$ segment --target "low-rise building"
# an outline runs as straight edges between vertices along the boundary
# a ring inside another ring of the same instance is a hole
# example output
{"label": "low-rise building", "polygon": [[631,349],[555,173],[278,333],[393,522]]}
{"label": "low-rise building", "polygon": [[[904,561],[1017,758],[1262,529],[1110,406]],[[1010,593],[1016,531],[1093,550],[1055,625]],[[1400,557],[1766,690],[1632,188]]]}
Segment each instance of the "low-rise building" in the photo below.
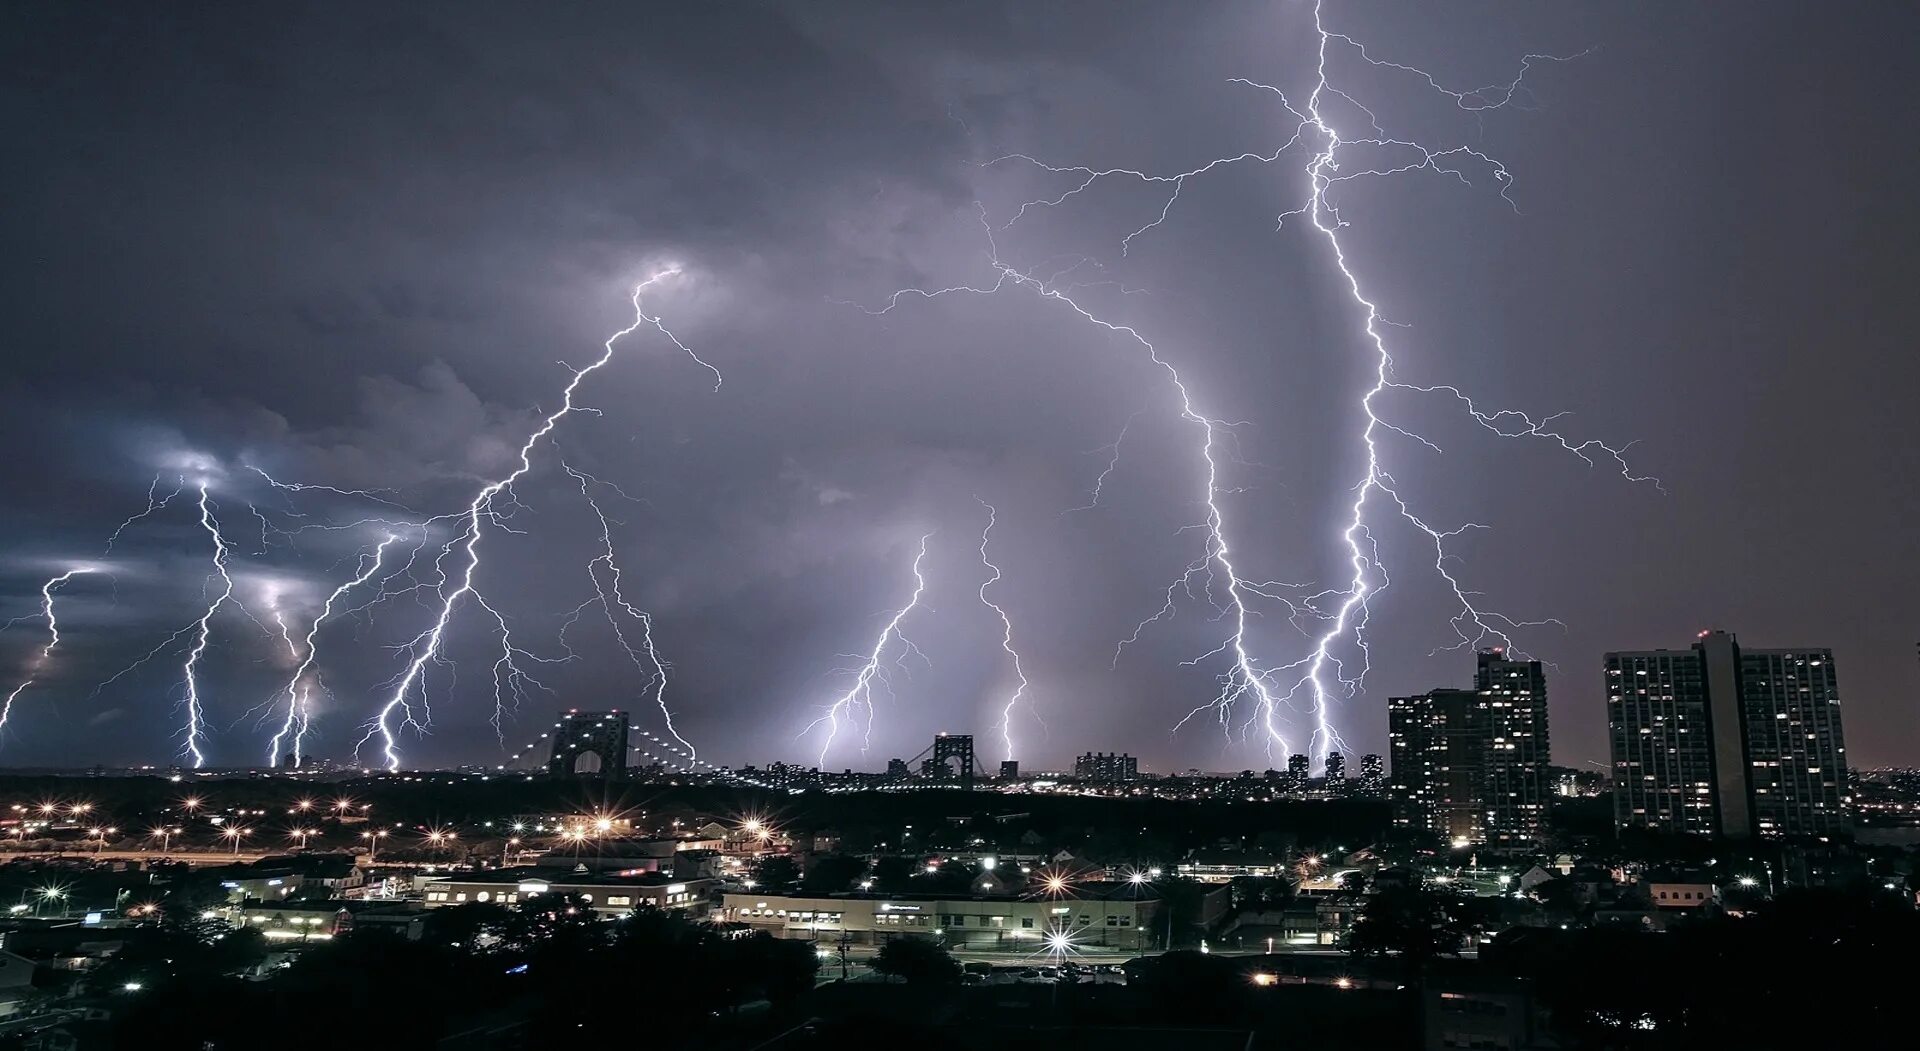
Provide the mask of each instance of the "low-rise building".
{"label": "low-rise building", "polygon": [[258,930],[271,941],[324,941],[353,929],[379,928],[393,931],[411,940],[417,940],[421,934],[423,910],[418,902],[333,899],[299,902],[251,901],[241,906],[231,920],[236,927]]}
{"label": "low-rise building", "polygon": [[489,901],[510,906],[541,894],[566,894],[578,896],[604,918],[623,916],[638,909],[650,908],[681,913],[696,919],[707,915],[710,895],[718,882],[710,879],[681,880],[654,873],[627,875],[576,870],[562,875],[529,867],[494,871],[455,874],[427,885],[423,899],[428,908]]}
{"label": "low-rise building", "polygon": [[1718,908],[1720,900],[1719,888],[1713,882],[1703,879],[1679,877],[1648,878],[1643,886],[1648,900],[1656,909],[1699,909]]}
{"label": "low-rise building", "polygon": [[[1163,904],[1152,889],[1125,882],[1078,883],[1060,895],[994,892],[966,896],[846,894],[815,896],[745,892],[724,894],[719,919],[785,938],[877,943],[904,936],[929,937],[953,947],[1040,951],[1051,937],[1063,936],[1076,945],[1140,951],[1161,945],[1165,937]],[[1229,890],[1223,886],[1204,892],[1225,901]]]}

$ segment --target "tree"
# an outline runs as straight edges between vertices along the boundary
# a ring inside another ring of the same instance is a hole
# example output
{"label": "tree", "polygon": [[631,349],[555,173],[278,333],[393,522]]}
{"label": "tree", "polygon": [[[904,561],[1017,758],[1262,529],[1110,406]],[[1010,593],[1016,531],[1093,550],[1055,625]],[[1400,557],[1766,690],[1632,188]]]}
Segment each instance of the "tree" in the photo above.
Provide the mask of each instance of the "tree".
{"label": "tree", "polygon": [[1458,955],[1471,930],[1454,899],[1424,887],[1396,887],[1380,891],[1367,900],[1348,940],[1347,951],[1357,955],[1398,955],[1417,970],[1441,955]]}
{"label": "tree", "polygon": [[867,871],[867,863],[864,859],[843,854],[829,854],[815,857],[808,866],[802,879],[802,887],[805,892],[813,894],[829,894],[846,890]]}
{"label": "tree", "polygon": [[470,952],[479,945],[483,935],[497,935],[508,923],[512,912],[507,906],[492,902],[471,902],[430,910],[424,915],[422,937],[428,943],[449,945]]}
{"label": "tree", "polygon": [[941,946],[931,941],[913,937],[899,937],[886,942],[872,959],[871,968],[875,973],[903,979],[909,984],[922,985],[952,984],[958,982],[962,972],[960,964]]}
{"label": "tree", "polygon": [[756,861],[752,870],[752,877],[760,886],[773,890],[786,890],[800,878],[799,866],[789,854],[770,854],[762,857]]}
{"label": "tree", "polygon": [[915,858],[896,855],[882,856],[875,860],[872,867],[872,877],[878,889],[888,892],[902,892],[908,889],[910,881],[919,870],[919,864]]}

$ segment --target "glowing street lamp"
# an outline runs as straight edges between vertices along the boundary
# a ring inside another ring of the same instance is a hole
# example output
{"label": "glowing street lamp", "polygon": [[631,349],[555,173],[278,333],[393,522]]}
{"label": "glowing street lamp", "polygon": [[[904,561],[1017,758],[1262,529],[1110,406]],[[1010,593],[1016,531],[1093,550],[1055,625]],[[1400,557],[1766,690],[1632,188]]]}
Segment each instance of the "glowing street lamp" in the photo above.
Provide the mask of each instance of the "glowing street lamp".
{"label": "glowing street lamp", "polygon": [[204,805],[204,800],[200,797],[194,796],[190,796],[180,800],[180,806],[191,815],[196,814]]}
{"label": "glowing street lamp", "polygon": [[288,835],[301,848],[305,848],[309,838],[315,834],[316,830],[310,828],[300,827],[291,830]]}
{"label": "glowing street lamp", "polygon": [[250,829],[237,826],[230,826],[222,831],[222,836],[232,841],[234,856],[239,856],[243,839],[250,833]]}
{"label": "glowing street lamp", "polygon": [[162,843],[160,851],[164,854],[170,852],[170,843],[173,836],[179,833],[180,829],[174,827],[158,826],[150,830],[148,839],[160,839]]}
{"label": "glowing street lamp", "polygon": [[362,832],[361,838],[368,841],[369,847],[369,853],[368,860],[370,864],[376,859],[379,840],[389,835],[388,830]]}

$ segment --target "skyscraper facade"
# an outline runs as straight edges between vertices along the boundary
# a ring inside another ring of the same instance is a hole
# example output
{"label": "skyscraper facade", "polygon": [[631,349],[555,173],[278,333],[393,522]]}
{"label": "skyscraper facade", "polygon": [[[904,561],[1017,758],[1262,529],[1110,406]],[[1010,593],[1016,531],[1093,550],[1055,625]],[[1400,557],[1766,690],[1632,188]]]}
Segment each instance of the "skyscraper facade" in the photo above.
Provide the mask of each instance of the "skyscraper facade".
{"label": "skyscraper facade", "polygon": [[1619,826],[1734,837],[1823,834],[1847,827],[1845,753],[1835,664],[1830,649],[1743,649],[1731,633],[1706,631],[1689,650],[1620,651],[1605,655],[1616,821]]}
{"label": "skyscraper facade", "polygon": [[1502,650],[1492,649],[1478,653],[1474,690],[1438,689],[1421,695],[1389,699],[1391,777],[1389,781],[1397,825],[1426,830],[1454,843],[1523,847],[1538,842],[1544,833],[1550,790],[1547,771],[1550,753],[1544,672],[1539,662],[1510,660]]}
{"label": "skyscraper facade", "polygon": [[1514,845],[1537,842],[1544,833],[1552,788],[1548,771],[1550,746],[1544,672],[1540,661],[1511,660],[1499,648],[1478,652],[1475,689],[1488,704],[1488,746],[1492,754],[1487,764],[1487,833],[1489,842]]}
{"label": "skyscraper facade", "polygon": [[1359,763],[1358,793],[1363,796],[1376,798],[1386,794],[1386,782],[1382,755],[1369,753],[1360,756]]}
{"label": "skyscraper facade", "polygon": [[1139,778],[1137,758],[1125,753],[1090,753],[1083,754],[1076,759],[1073,775],[1079,779],[1106,782],[1131,781]]}

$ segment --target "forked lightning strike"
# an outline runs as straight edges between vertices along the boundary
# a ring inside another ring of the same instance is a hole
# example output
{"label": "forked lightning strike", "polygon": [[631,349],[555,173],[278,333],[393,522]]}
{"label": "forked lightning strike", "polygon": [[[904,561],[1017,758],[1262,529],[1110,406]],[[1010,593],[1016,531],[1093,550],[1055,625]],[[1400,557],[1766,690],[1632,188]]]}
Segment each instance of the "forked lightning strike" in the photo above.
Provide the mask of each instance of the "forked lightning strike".
{"label": "forked lightning strike", "polygon": [[[429,717],[422,680],[428,665],[440,659],[440,648],[450,620],[463,599],[470,599],[492,617],[501,634],[502,654],[495,666],[495,725],[498,730],[507,712],[503,686],[518,691],[523,684],[540,685],[518,663],[523,658],[541,660],[514,645],[507,620],[475,590],[475,575],[481,562],[479,543],[488,521],[499,525],[495,500],[512,501],[512,485],[533,469],[531,454],[565,417],[576,411],[575,394],[586,377],[612,361],[617,343],[643,325],[649,325],[666,334],[676,347],[693,354],[657,317],[645,313],[641,296],[657,283],[679,274],[679,268],[669,268],[647,278],[634,289],[631,299],[636,319],[603,342],[603,353],[587,366],[574,370],[563,391],[561,406],[543,419],[519,449],[515,469],[482,487],[461,516],[461,530],[441,548],[434,564],[439,580],[431,589],[439,598],[433,624],[404,644],[411,657],[394,682],[388,699],[370,721],[355,753],[378,736],[387,768],[397,770],[401,764],[396,734],[405,726],[423,732]],[[458,564],[453,574],[447,572],[446,561],[458,549]],[[417,718],[411,695],[419,687],[421,712]],[[695,356],[695,360],[712,371],[711,365]]]}
{"label": "forked lightning strike", "polygon": [[75,567],[45,581],[39,590],[41,595],[40,616],[47,623],[48,641],[28,663],[28,676],[8,694],[0,705],[0,733],[4,733],[16,699],[30,687],[45,668],[60,640],[60,633],[54,607],[53,592],[77,576],[91,572],[89,567]]}
{"label": "forked lightning strike", "polygon": [[305,658],[300,658],[287,683],[275,696],[276,702],[283,694],[288,708],[279,730],[270,739],[267,758],[270,766],[281,759],[283,744],[290,739],[295,766],[300,765],[304,758],[304,742],[310,726],[311,696],[314,690],[324,688],[315,662],[318,654],[317,638],[321,628],[333,612],[335,603],[349,592],[373,579],[382,567],[387,548],[398,539],[398,534],[390,533],[375,547],[370,560],[363,553],[356,576],[332,590],[309,626],[304,638]]}
{"label": "forked lightning strike", "polygon": [[[930,299],[957,294],[991,295],[1009,286],[1029,289],[1045,300],[1061,304],[1080,319],[1136,344],[1156,367],[1164,371],[1177,398],[1180,417],[1195,426],[1202,477],[1198,490],[1205,512],[1196,526],[1205,536],[1203,552],[1169,588],[1168,605],[1135,629],[1134,638],[1149,624],[1172,612],[1172,591],[1202,579],[1205,592],[1219,604],[1221,616],[1231,623],[1230,633],[1218,646],[1193,660],[1197,662],[1230,652],[1230,667],[1220,678],[1220,689],[1211,702],[1194,710],[1218,709],[1223,722],[1235,703],[1251,694],[1257,698],[1270,749],[1290,750],[1276,720],[1276,697],[1268,670],[1250,652],[1247,635],[1250,615],[1246,599],[1247,588],[1236,570],[1221,504],[1220,465],[1215,455],[1220,433],[1229,423],[1201,412],[1181,375],[1159,349],[1134,327],[1101,318],[1059,288],[1003,262],[984,208],[979,209],[990,264],[998,277],[988,286],[959,285],[936,289],[907,288],[894,292],[882,308],[866,310],[875,316],[890,313],[908,296]],[[1224,596],[1216,596],[1212,589],[1215,572],[1224,580]]]}
{"label": "forked lightning strike", "polygon": [[228,570],[230,551],[218,521],[213,512],[209,496],[209,483],[203,478],[197,485],[201,526],[209,533],[214,545],[213,571],[220,579],[220,592],[192,626],[194,640],[182,668],[185,690],[183,706],[186,718],[183,755],[191,756],[195,769],[205,766],[206,757],[201,747],[204,730],[204,713],[199,688],[198,665],[208,646],[212,619],[231,597],[234,590],[234,582]]}
{"label": "forked lightning strike", "polygon": [[995,613],[1001,627],[1001,647],[1007,653],[1017,684],[1002,707],[1000,728],[1005,748],[1005,759],[1016,759],[1016,751],[1012,734],[1013,714],[1031,685],[1024,672],[1020,654],[1013,646],[1011,621],[1004,608],[988,596],[989,588],[1002,579],[1002,570],[990,557],[988,551],[991,533],[997,521],[996,509],[984,500],[979,500],[988,513],[988,520],[981,535],[980,560],[992,575],[979,586],[980,601]]}
{"label": "forked lightning strike", "polygon": [[[1653,477],[1635,473],[1621,448],[1596,440],[1574,440],[1551,426],[1557,415],[1538,419],[1514,409],[1485,411],[1455,385],[1397,383],[1382,326],[1390,324],[1364,289],[1338,232],[1348,224],[1330,195],[1334,185],[1427,170],[1469,184],[1467,165],[1484,166],[1511,206],[1512,175],[1498,159],[1465,145],[1434,148],[1384,132],[1374,111],[1331,81],[1329,49],[1342,44],[1369,66],[1412,73],[1471,113],[1500,109],[1524,97],[1526,76],[1536,63],[1568,61],[1574,56],[1527,55],[1512,81],[1464,91],[1446,88],[1422,69],[1373,58],[1356,39],[1326,29],[1318,1],[1313,14],[1317,40],[1315,76],[1303,110],[1280,88],[1241,77],[1230,81],[1273,93],[1295,121],[1282,144],[1270,152],[1248,151],[1217,158],[1168,176],[1134,169],[1051,165],[1023,152],[1003,155],[987,166],[1018,160],[1078,180],[1069,190],[1020,205],[999,229],[1008,230],[1032,209],[1060,207],[1111,177],[1172,187],[1156,215],[1121,239],[1122,255],[1143,235],[1165,223],[1190,180],[1243,161],[1272,164],[1303,143],[1310,149],[1302,166],[1304,198],[1278,221],[1304,217],[1325,242],[1351,301],[1362,315],[1361,333],[1371,352],[1373,381],[1358,401],[1366,466],[1355,485],[1347,524],[1338,535],[1351,575],[1340,588],[1310,593],[1301,585],[1241,580],[1229,554],[1216,456],[1217,430],[1225,425],[1195,410],[1192,395],[1175,371],[1136,329],[1100,318],[1049,283],[1002,262],[983,209],[991,264],[1000,276],[992,285],[900,290],[876,314],[893,310],[906,295],[991,294],[1012,282],[1067,305],[1084,319],[1139,343],[1168,373],[1180,398],[1182,416],[1200,429],[1206,503],[1204,550],[1168,588],[1162,606],[1121,643],[1115,658],[1149,626],[1174,614],[1181,594],[1207,598],[1231,627],[1221,644],[1187,664],[1230,653],[1233,660],[1217,694],[1176,723],[1176,730],[1198,714],[1212,710],[1226,726],[1237,703],[1251,699],[1256,709],[1241,725],[1261,724],[1268,751],[1289,749],[1278,728],[1283,706],[1310,710],[1314,727],[1305,749],[1318,761],[1341,742],[1330,716],[1335,695],[1351,697],[1363,687],[1369,659],[1366,631],[1372,601],[1388,584],[1369,509],[1384,499],[1396,517],[1418,530],[1432,546],[1434,568],[1458,604],[1448,623],[1462,648],[1492,641],[1514,650],[1508,630],[1558,621],[1520,621],[1482,608],[1450,569],[1450,539],[1481,524],[1435,527],[1411,507],[1383,462],[1383,432],[1400,435],[1438,452],[1438,445],[1384,416],[1377,398],[1388,390],[1451,396],[1480,427],[1501,437],[1549,440],[1594,467],[1603,459],[1629,481],[1660,485]],[[1248,595],[1284,604],[1296,628],[1303,617],[1325,622],[1304,657],[1269,667],[1254,660],[1247,647]],[[1370,135],[1344,137],[1326,109],[1338,101],[1363,115]],[[1117,461],[1119,442],[1096,484],[1094,502]]]}
{"label": "forked lightning strike", "polygon": [[[563,470],[578,483],[599,527],[600,550],[587,566],[588,575],[594,586],[596,597],[587,601],[598,604],[618,643],[631,662],[647,679],[645,687],[662,715],[668,733],[686,749],[688,759],[698,761],[697,749],[679,734],[665,699],[669,666],[660,656],[654,641],[652,615],[630,604],[621,591],[622,571],[615,559],[610,522],[591,490],[591,484],[599,480],[562,462]],[[640,628],[638,650],[622,626],[620,614],[624,614]],[[609,579],[603,584],[600,573],[603,566]]]}
{"label": "forked lightning strike", "polygon": [[922,535],[911,569],[915,584],[908,602],[891,615],[857,672],[852,686],[832,702],[825,714],[808,725],[801,733],[801,738],[823,724],[827,727],[819,753],[819,763],[824,769],[827,755],[837,737],[842,716],[850,719],[862,708],[865,713],[862,743],[863,755],[869,747],[875,707],[873,691],[876,679],[891,692],[890,681],[885,670],[886,656],[891,643],[898,642],[902,650],[900,660],[919,653],[918,647],[901,632],[901,624],[918,606],[927,585],[922,566],[932,533]]}

